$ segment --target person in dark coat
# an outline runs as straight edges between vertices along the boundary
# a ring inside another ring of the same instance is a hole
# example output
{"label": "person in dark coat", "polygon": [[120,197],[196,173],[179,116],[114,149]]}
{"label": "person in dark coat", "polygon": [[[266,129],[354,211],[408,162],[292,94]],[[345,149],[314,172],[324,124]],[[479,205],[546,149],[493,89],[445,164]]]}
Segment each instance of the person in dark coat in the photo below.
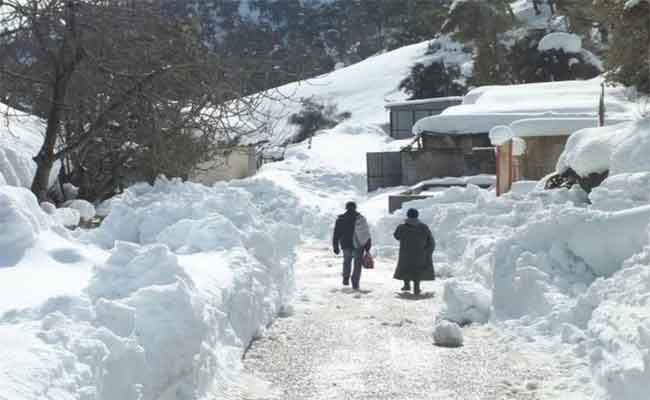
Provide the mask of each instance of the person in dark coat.
{"label": "person in dark coat", "polygon": [[[368,224],[365,218],[361,214],[356,211],[356,205],[353,201],[346,203],[346,212],[337,217],[334,230],[332,243],[334,253],[338,255],[341,249],[343,250],[343,285],[348,286],[351,278],[353,289],[358,290],[362,267],[362,259],[364,252],[369,252],[371,247],[371,241]],[[354,269],[352,269],[352,263],[354,260]]]}
{"label": "person in dark coat", "polygon": [[394,233],[394,238],[400,242],[399,257],[397,266],[393,278],[404,281],[404,286],[401,290],[410,291],[410,282],[413,281],[413,289],[415,296],[421,293],[420,286],[420,282],[434,280],[435,276],[433,262],[433,252],[435,248],[435,240],[428,226],[418,219],[419,214],[416,209],[411,208],[407,212],[407,219],[397,227]]}

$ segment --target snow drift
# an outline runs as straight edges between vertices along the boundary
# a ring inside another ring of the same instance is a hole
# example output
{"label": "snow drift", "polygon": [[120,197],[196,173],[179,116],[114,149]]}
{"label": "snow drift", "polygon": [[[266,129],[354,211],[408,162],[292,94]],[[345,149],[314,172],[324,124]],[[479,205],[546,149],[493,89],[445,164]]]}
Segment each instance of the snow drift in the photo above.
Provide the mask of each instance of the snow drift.
{"label": "snow drift", "polygon": [[559,173],[571,168],[581,176],[608,171],[613,175],[624,173],[646,172],[650,171],[650,124],[650,118],[645,118],[635,122],[624,123],[606,127],[583,129],[572,134],[568,140],[564,151],[558,161],[556,169]]}
{"label": "snow drift", "polygon": [[[589,383],[578,375],[590,373],[598,389],[592,398],[637,400],[645,399],[650,388],[650,328],[648,286],[650,282],[650,166],[642,155],[650,153],[646,146],[650,125],[646,120],[578,132],[571,137],[558,167],[565,164],[587,173],[609,168],[610,176],[588,195],[577,186],[546,191],[525,182],[525,190],[516,190],[500,197],[471,185],[466,188],[452,188],[436,193],[428,199],[410,202],[407,206],[418,208],[422,220],[432,228],[437,244],[434,260],[436,271],[453,275],[454,279],[445,282],[444,307],[439,317],[460,323],[488,321],[542,349],[578,359],[573,382]],[[399,210],[395,215],[384,217],[375,226],[377,252],[394,255],[396,246],[389,234],[404,216]],[[604,150],[595,153],[592,146]]]}
{"label": "snow drift", "polygon": [[[11,340],[20,332],[21,337],[0,363],[0,398],[41,399],[44,392],[56,394],[53,398],[134,399],[197,399],[236,376],[243,348],[288,303],[293,285],[293,249],[300,239],[296,225],[306,210],[296,208],[293,213],[277,214],[267,204],[283,197],[292,202],[291,194],[266,181],[208,187],[163,178],[154,185],[136,185],[112,202],[112,210],[100,228],[81,235],[82,244],[60,236],[56,239],[57,222],[41,210],[32,194],[24,189],[1,186],[2,230],[7,229],[0,243],[3,264],[11,268],[0,269],[0,282],[15,282],[10,273],[34,267],[32,252],[40,253],[50,240],[67,246],[68,250],[44,251],[62,262],[78,264],[87,258],[83,253],[96,243],[107,250],[94,250],[109,257],[94,257],[96,266],[86,262],[79,266],[74,279],[75,291],[64,288],[21,303],[8,298],[0,313],[0,341]],[[21,368],[20,360],[31,360],[39,369]]]}

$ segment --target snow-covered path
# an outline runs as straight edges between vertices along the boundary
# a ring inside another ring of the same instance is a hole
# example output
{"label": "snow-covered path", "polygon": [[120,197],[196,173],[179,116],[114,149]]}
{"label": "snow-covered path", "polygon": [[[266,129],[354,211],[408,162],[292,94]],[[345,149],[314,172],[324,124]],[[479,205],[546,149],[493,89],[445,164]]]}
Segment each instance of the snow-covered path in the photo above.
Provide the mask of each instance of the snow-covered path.
{"label": "snow-covered path", "polygon": [[[551,360],[541,353],[527,354],[509,347],[490,324],[464,328],[465,346],[457,349],[434,347],[431,335],[435,316],[441,305],[442,286],[440,282],[423,283],[424,297],[417,299],[399,294],[400,282],[391,279],[395,260],[379,259],[375,270],[364,270],[360,293],[340,286],[340,260],[321,244],[310,244],[300,249],[296,272],[297,294],[293,314],[276,321],[261,338],[253,343],[244,360],[247,379],[225,397],[236,399],[392,399],[539,399],[547,381],[556,378],[558,373]],[[260,385],[260,379],[269,383],[270,388]]]}

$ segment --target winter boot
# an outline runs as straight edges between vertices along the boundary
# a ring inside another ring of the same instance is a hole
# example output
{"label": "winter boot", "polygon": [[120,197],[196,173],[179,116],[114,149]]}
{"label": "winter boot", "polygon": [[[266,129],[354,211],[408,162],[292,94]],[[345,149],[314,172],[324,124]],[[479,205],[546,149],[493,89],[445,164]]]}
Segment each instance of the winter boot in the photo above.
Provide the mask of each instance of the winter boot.
{"label": "winter boot", "polygon": [[420,281],[414,281],[414,289],[413,291],[414,295],[419,296],[421,293],[420,285]]}
{"label": "winter boot", "polygon": [[408,280],[404,280],[404,284],[402,288],[401,287],[401,291],[409,291],[411,290],[410,283]]}
{"label": "winter boot", "polygon": [[342,283],[344,286],[348,286],[349,284],[349,278],[347,277],[343,277],[343,279]]}

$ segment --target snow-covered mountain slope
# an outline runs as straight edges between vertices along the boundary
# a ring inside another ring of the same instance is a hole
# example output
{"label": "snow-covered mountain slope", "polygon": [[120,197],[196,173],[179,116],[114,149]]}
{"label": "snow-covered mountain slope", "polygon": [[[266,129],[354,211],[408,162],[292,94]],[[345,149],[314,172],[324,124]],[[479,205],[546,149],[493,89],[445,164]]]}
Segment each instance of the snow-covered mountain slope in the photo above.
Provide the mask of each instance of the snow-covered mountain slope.
{"label": "snow-covered mountain slope", "polygon": [[388,102],[405,100],[408,96],[398,89],[400,81],[407,76],[411,67],[418,62],[423,62],[432,56],[426,56],[428,41],[373,56],[356,64],[336,70],[328,74],[306,80],[285,85],[269,92],[253,121],[241,121],[255,126],[265,122],[267,129],[243,138],[243,142],[255,142],[267,139],[273,145],[280,145],[285,143],[296,135],[298,127],[289,123],[289,116],[301,110],[300,99],[312,97],[319,102],[335,104],[340,112],[351,112],[351,120],[357,125],[361,124],[382,126],[388,123],[388,115],[383,106]]}

